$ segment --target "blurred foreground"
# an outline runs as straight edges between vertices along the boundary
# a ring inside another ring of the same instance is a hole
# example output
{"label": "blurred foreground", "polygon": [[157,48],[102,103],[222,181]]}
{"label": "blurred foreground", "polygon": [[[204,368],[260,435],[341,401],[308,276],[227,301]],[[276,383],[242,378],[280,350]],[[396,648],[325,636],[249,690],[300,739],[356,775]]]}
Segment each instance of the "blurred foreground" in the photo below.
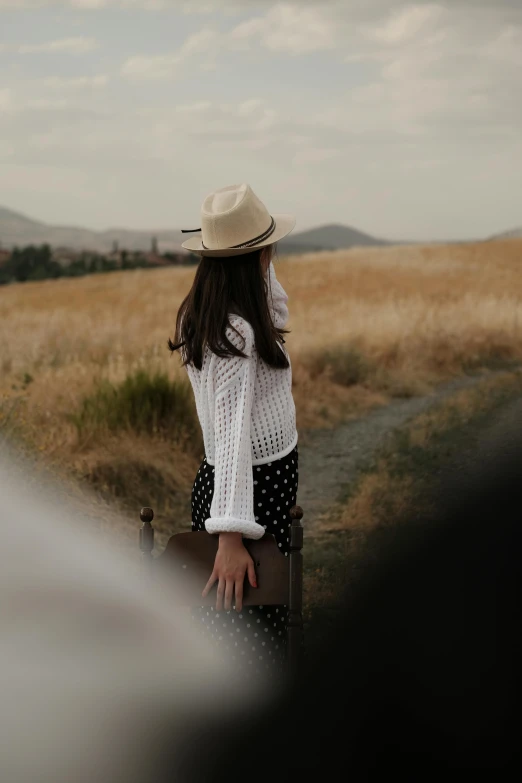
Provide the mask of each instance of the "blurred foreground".
{"label": "blurred foreground", "polygon": [[[497,782],[519,778],[521,770],[522,577],[521,573],[522,539],[520,512],[522,505],[522,399],[512,402],[481,440],[479,450],[447,462],[428,505],[433,511],[397,527],[395,537],[354,597],[346,597],[343,611],[333,632],[325,639],[294,688],[252,714],[249,721],[219,721],[220,732],[233,739],[234,753],[218,734],[212,720],[199,735],[206,748],[205,758],[196,760],[187,749],[192,781],[226,780],[247,767],[249,781],[285,780],[302,773],[326,781],[337,777],[376,781],[391,776],[403,780],[420,781],[450,779],[468,780],[474,772],[489,771]],[[263,737],[282,750],[277,758],[263,748]]]}
{"label": "blurred foreground", "polygon": [[147,583],[137,557],[127,558],[113,539],[97,537],[96,505],[68,497],[66,488],[35,473],[34,466],[12,451],[0,453],[0,492],[2,500],[2,546],[0,550],[0,780],[4,783],[105,783],[157,780],[157,753],[167,745],[172,769],[176,770],[177,750],[186,740],[186,731],[215,714],[221,719],[232,709],[241,710],[254,696],[258,704],[262,693],[211,658],[211,653],[183,610],[173,606],[166,595]]}

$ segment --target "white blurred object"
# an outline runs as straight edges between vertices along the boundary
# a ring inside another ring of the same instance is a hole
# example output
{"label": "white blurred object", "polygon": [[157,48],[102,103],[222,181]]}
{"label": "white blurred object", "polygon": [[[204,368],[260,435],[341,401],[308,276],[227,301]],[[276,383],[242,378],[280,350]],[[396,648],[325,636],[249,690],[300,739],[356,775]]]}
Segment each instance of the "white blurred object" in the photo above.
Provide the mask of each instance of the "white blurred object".
{"label": "white blurred object", "polygon": [[167,596],[150,587],[136,566],[139,555],[129,559],[108,537],[97,538],[92,515],[82,513],[58,481],[39,486],[31,462],[5,449],[0,455],[1,544],[0,551],[0,782],[5,783],[111,783],[151,781],[156,742],[165,742],[164,731],[172,731],[172,771],[175,771],[176,749],[191,721],[211,719],[246,705],[253,696],[259,704],[260,688],[241,680],[238,674],[214,661],[186,612],[170,603]]}

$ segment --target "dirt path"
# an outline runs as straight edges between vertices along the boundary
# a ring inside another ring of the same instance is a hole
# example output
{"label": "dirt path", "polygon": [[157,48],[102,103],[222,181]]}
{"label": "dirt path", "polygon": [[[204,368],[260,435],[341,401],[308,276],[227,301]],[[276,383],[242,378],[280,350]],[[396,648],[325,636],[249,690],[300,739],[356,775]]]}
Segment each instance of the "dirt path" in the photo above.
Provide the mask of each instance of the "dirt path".
{"label": "dirt path", "polygon": [[298,444],[299,454],[299,481],[297,501],[304,511],[303,523],[306,536],[314,535],[320,518],[337,499],[342,490],[355,479],[359,470],[369,462],[390,433],[421,413],[460,390],[475,386],[486,377],[491,376],[490,372],[455,379],[439,386],[426,396],[422,397],[396,400],[360,418],[334,428],[300,432]]}

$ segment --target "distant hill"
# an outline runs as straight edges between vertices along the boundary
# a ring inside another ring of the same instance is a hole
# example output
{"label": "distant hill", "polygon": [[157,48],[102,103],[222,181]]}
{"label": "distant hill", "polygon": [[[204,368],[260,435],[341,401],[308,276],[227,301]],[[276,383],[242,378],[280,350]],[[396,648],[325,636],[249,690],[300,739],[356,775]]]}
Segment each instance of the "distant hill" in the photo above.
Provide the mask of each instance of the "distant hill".
{"label": "distant hill", "polygon": [[16,245],[42,244],[47,243],[54,247],[65,247],[76,250],[88,250],[106,252],[111,250],[114,242],[117,241],[120,247],[129,250],[150,250],[153,235],[157,240],[160,251],[176,252],[182,250],[181,245],[184,238],[180,231],[173,230],[153,231],[136,231],[131,229],[115,228],[99,232],[79,227],[52,226],[29,218],[6,208],[0,207],[0,242],[2,247],[10,248]]}
{"label": "distant hill", "polygon": [[522,226],[521,228],[517,228],[500,234],[494,235],[489,239],[493,240],[505,239],[514,238],[522,238]]}
{"label": "distant hill", "polygon": [[[152,237],[156,237],[160,251],[182,252],[181,244],[187,238],[178,230],[137,231],[123,228],[114,228],[102,231],[95,231],[75,226],[54,226],[35,220],[6,208],[0,206],[0,242],[2,247],[10,248],[16,245],[40,244],[47,243],[54,247],[64,247],[76,250],[110,251],[115,241],[123,248],[130,250],[150,250]],[[386,245],[390,243],[343,225],[333,224],[291,234],[277,244],[281,254],[299,254],[307,252],[342,249],[357,246],[375,246]]]}
{"label": "distant hill", "polygon": [[309,251],[333,250],[364,246],[384,246],[392,243],[376,238],[352,228],[337,224],[331,224],[300,232],[290,234],[287,239],[281,240],[278,244],[278,249],[283,253],[301,253]]}

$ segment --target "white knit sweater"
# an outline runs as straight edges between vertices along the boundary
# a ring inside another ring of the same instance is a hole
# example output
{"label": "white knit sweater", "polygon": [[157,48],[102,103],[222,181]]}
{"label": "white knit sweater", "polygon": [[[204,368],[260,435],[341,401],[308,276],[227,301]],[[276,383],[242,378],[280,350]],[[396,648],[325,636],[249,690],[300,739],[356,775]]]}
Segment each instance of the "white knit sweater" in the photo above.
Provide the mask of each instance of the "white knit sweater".
{"label": "white knit sweater", "polygon": [[[209,518],[204,522],[208,533],[239,532],[246,538],[259,539],[265,534],[265,527],[258,523],[254,513],[253,466],[274,461],[290,453],[298,442],[295,408],[292,393],[292,365],[285,369],[272,368],[257,355],[254,332],[248,321],[236,314],[230,314],[230,321],[242,336],[244,340],[227,326],[227,338],[248,356],[220,358],[206,347],[201,372],[188,363],[186,368],[194,391],[196,406],[202,431],[207,462],[214,467],[214,489]],[[268,269],[270,281],[269,292],[269,304],[275,326],[282,329],[288,320],[287,295],[276,276],[272,261]]]}

